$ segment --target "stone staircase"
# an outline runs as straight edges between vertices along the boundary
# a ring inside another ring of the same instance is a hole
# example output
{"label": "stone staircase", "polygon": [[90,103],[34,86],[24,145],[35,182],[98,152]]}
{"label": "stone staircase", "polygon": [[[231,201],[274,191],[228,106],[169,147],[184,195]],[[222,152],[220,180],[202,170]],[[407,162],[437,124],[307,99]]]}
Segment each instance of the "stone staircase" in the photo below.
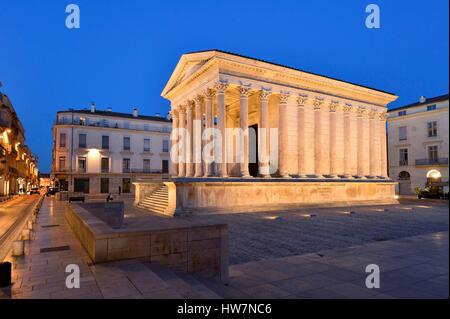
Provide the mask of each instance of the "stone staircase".
{"label": "stone staircase", "polygon": [[137,205],[138,207],[152,211],[161,214],[165,214],[168,207],[168,187],[163,184],[158,188],[150,195],[146,197],[140,202]]}

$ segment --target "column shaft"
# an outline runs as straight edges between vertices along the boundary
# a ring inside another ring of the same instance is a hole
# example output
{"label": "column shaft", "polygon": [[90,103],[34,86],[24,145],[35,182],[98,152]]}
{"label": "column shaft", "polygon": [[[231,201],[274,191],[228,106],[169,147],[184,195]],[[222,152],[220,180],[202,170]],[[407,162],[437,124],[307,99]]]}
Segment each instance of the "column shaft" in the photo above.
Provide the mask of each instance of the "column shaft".
{"label": "column shaft", "polygon": [[240,171],[241,177],[247,178],[250,177],[249,172],[249,147],[248,114],[248,98],[250,91],[250,86],[242,86],[238,89],[240,89],[240,130],[241,128],[240,134],[242,134],[240,141],[243,145],[239,149],[239,153],[243,153],[238,155],[240,158]]}
{"label": "column shaft", "polygon": [[305,134],[306,130],[305,123],[305,108],[306,96],[300,96],[297,100],[298,107],[297,110],[297,126],[298,124],[297,131],[298,137],[297,142],[297,146],[298,174],[299,178],[306,178],[306,172],[307,174],[306,167],[307,169],[306,161],[306,157],[309,155],[305,151]]}
{"label": "column shaft", "polygon": [[186,132],[185,128],[186,122],[186,115],[185,111],[182,107],[179,112],[179,140],[180,146],[179,150],[178,171],[178,176],[183,178],[186,174],[185,168],[186,144],[185,138]]}
{"label": "column shaft", "polygon": [[258,145],[259,175],[265,178],[270,177],[269,158],[270,155],[269,150],[269,108],[268,110],[269,102],[269,97],[270,91],[266,90],[262,90],[260,93],[260,126],[258,132],[258,139],[259,147]]}
{"label": "column shaft", "polygon": [[193,127],[194,129],[193,139],[194,149],[194,158],[195,172],[194,176],[199,177],[203,176],[202,161],[202,103],[200,96],[197,96],[195,100],[195,118]]}
{"label": "column shaft", "polygon": [[186,134],[187,134],[185,142],[186,148],[186,177],[193,177],[194,173],[193,154],[192,146],[193,142],[193,106],[191,102],[190,101],[187,107],[187,121]]}
{"label": "column shaft", "polygon": [[[207,90],[205,94],[205,102],[206,116],[205,120],[206,124],[206,129],[210,132],[213,128],[213,121],[212,98],[212,94],[210,90]],[[204,177],[208,177],[212,176],[213,170],[213,164],[214,156],[213,149],[212,147],[209,154],[204,154],[205,168]],[[213,143],[213,139],[211,136],[206,142],[205,144],[209,144]]]}
{"label": "column shaft", "polygon": [[172,110],[171,113],[172,122],[171,139],[171,147],[170,151],[171,165],[171,176],[178,176],[178,160],[179,156],[178,147],[179,149],[178,140],[178,136],[179,132],[178,127],[178,122],[179,120],[178,115],[175,110]]}
{"label": "column shaft", "polygon": [[380,117],[379,126],[380,124],[380,135],[381,165],[381,169],[380,176],[385,177],[383,178],[388,178],[387,167],[387,140],[386,133],[387,135],[386,128],[386,117],[384,112]]}
{"label": "column shaft", "polygon": [[279,151],[278,149],[279,157],[279,172],[280,176],[286,178],[290,177],[288,171],[287,155],[288,149],[288,121],[287,104],[289,97],[289,93],[280,93],[279,112]]}
{"label": "column shaft", "polygon": [[217,86],[217,97],[218,119],[218,125],[221,135],[221,154],[220,158],[215,159],[220,161],[220,177],[228,177],[227,166],[227,152],[226,129],[226,114],[225,95],[225,91],[228,85],[224,83],[219,82]]}

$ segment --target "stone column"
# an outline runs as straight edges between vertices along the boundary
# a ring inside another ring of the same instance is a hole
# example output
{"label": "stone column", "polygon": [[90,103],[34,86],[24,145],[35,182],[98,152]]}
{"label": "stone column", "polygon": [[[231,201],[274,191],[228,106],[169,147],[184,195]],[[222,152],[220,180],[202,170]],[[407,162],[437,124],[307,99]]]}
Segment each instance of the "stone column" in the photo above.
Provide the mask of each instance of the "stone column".
{"label": "stone column", "polygon": [[184,106],[180,106],[179,111],[179,124],[178,122],[179,130],[179,144],[180,142],[178,165],[178,176],[181,177],[185,177],[186,173],[185,161],[186,145],[185,135],[186,117],[186,111]]}
{"label": "stone column", "polygon": [[314,151],[315,165],[315,174],[317,178],[324,178],[323,173],[324,149],[324,145],[322,145],[323,139],[322,140],[323,128],[321,107],[323,103],[323,99],[316,98],[314,101],[314,136],[315,146]]}
{"label": "stone column", "polygon": [[189,101],[187,105],[186,113],[187,115],[186,125],[186,129],[187,133],[185,142],[186,148],[186,177],[193,177],[194,175],[193,153],[192,149],[193,139],[193,102]]}
{"label": "stone column", "polygon": [[260,92],[260,126],[258,132],[258,141],[259,145],[258,150],[259,154],[258,158],[259,162],[259,176],[265,178],[269,178],[270,176],[269,172],[270,172],[269,164],[270,152],[269,127],[269,96],[271,93],[271,91],[263,88]]}
{"label": "stone column", "polygon": [[193,128],[194,129],[193,136],[193,144],[194,160],[195,172],[194,177],[203,177],[202,160],[202,114],[203,116],[202,109],[202,96],[198,95],[194,98],[195,108],[195,118]]}
{"label": "stone column", "polygon": [[[204,91],[205,99],[205,111],[206,115],[205,119],[206,125],[206,129],[210,129],[209,130],[213,129],[213,106],[212,99],[214,95],[213,91],[209,89],[208,89]],[[205,162],[204,178],[205,177],[209,177],[213,175],[213,164],[214,154],[212,150],[210,154],[204,154],[211,158],[211,162]],[[213,142],[213,140],[212,136],[209,140],[205,141],[205,145]]]}
{"label": "stone column", "polygon": [[343,108],[344,114],[344,153],[344,177],[349,179],[353,178],[353,175],[357,175],[355,169],[357,161],[357,145],[355,142],[355,136],[357,136],[356,120],[354,112],[352,112],[352,106],[349,104],[345,104]]}
{"label": "stone column", "polygon": [[380,148],[378,146],[378,131],[377,122],[375,119],[376,112],[372,110],[369,113],[369,139],[370,137],[369,146],[370,150],[369,151],[370,173],[369,174],[371,178],[375,178],[380,175],[379,171],[380,163],[380,157],[381,153],[379,152]]}
{"label": "stone column", "polygon": [[221,156],[218,160],[220,161],[220,177],[228,177],[227,166],[227,157],[226,124],[226,113],[225,96],[225,92],[229,84],[225,82],[218,82],[216,86],[217,101],[218,115],[218,127],[221,133],[221,152],[222,152]]}
{"label": "stone column", "polygon": [[386,128],[386,112],[382,112],[379,117],[379,126],[380,144],[381,162],[381,170],[380,175],[381,177],[386,179],[388,178],[387,167],[387,140],[386,133],[387,135]]}
{"label": "stone column", "polygon": [[241,177],[246,178],[250,178],[249,169],[249,146],[248,123],[248,99],[251,89],[250,85],[242,85],[239,87],[240,97],[240,134],[243,134],[239,140],[243,144],[241,148],[240,146],[238,152],[239,150],[240,166],[240,171]]}
{"label": "stone column", "polygon": [[279,148],[278,152],[279,156],[279,173],[281,177],[286,178],[290,178],[288,171],[288,165],[287,161],[288,159],[287,155],[288,149],[288,120],[287,105],[290,94],[287,92],[280,92],[279,109],[279,126],[278,130],[279,136]]}
{"label": "stone column", "polygon": [[358,178],[365,179],[364,162],[365,158],[364,153],[364,131],[363,126],[364,128],[363,115],[364,111],[362,108],[358,108],[356,112],[357,112],[357,174]]}
{"label": "stone column", "polygon": [[315,114],[314,101],[310,98],[305,101],[304,114],[304,152],[305,156],[304,159],[306,175],[315,176],[315,150],[316,146],[315,135]]}
{"label": "stone column", "polygon": [[341,155],[337,152],[343,150],[338,150],[339,146],[338,141],[340,142],[338,135],[338,119],[337,112],[338,102],[332,100],[329,105],[329,148],[330,174],[332,178],[338,178],[338,176],[341,172],[341,163],[338,158]]}
{"label": "stone column", "polygon": [[298,158],[298,178],[307,178],[307,167],[306,158],[310,155],[306,151],[306,145],[305,141],[308,137],[306,134],[305,108],[305,104],[307,100],[307,95],[300,95],[297,99],[297,119],[298,126],[297,130],[298,138],[297,140],[298,144],[298,150],[297,154]]}
{"label": "stone column", "polygon": [[363,148],[363,171],[365,178],[370,177],[370,138],[369,119],[368,112],[367,109],[364,113],[363,118],[363,129],[362,133],[363,137],[363,144],[362,142]]}
{"label": "stone column", "polygon": [[171,147],[170,151],[171,161],[171,176],[175,177],[178,176],[178,162],[179,154],[178,149],[179,145],[177,144],[178,142],[178,133],[179,135],[178,126],[178,122],[179,120],[177,111],[173,108],[170,112],[172,121],[171,139]]}

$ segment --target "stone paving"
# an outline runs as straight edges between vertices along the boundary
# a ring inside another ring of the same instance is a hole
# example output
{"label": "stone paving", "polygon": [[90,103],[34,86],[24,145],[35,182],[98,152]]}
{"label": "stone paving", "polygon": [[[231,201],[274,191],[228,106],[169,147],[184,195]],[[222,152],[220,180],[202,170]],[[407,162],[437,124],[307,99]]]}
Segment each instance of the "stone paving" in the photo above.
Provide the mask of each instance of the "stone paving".
{"label": "stone paving", "polygon": [[[357,212],[352,215],[340,214],[345,209],[311,210],[317,217],[304,217],[305,211],[274,214],[244,214],[201,216],[213,219],[231,220],[230,248],[232,257],[244,254],[243,260],[256,260],[230,266],[230,284],[225,286],[215,281],[176,272],[160,266],[136,261],[126,261],[92,265],[88,256],[64,220],[64,204],[47,198],[43,204],[33,240],[27,247],[26,257],[8,259],[13,262],[13,287],[0,290],[0,298],[232,298],[448,298],[448,241],[448,207],[440,202],[409,202],[399,206],[389,206],[387,212],[378,207],[351,209]],[[369,264],[378,264],[381,270],[381,286],[378,290],[365,288],[365,267]],[[81,271],[81,289],[69,289],[65,287],[65,268],[67,264],[78,264]],[[56,246],[69,246],[68,250],[41,252],[41,248],[50,248]],[[316,249],[314,253],[298,254],[293,253],[295,244],[300,245],[298,251]],[[266,236],[273,240],[269,247],[262,247]],[[250,247],[255,247],[255,254],[249,254]],[[237,244],[246,242],[243,248]],[[280,252],[276,252],[277,244]],[[304,244],[300,239],[307,240]]]}

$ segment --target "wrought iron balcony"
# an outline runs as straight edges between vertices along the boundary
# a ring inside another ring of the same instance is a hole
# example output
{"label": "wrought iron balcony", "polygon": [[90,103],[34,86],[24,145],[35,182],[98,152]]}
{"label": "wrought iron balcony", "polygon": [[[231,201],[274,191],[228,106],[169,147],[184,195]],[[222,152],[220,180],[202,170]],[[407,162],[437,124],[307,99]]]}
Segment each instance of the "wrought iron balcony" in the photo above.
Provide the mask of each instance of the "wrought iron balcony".
{"label": "wrought iron balcony", "polygon": [[415,166],[419,166],[438,165],[448,165],[449,163],[448,158],[440,158],[436,159],[416,159],[415,164],[417,165]]}

